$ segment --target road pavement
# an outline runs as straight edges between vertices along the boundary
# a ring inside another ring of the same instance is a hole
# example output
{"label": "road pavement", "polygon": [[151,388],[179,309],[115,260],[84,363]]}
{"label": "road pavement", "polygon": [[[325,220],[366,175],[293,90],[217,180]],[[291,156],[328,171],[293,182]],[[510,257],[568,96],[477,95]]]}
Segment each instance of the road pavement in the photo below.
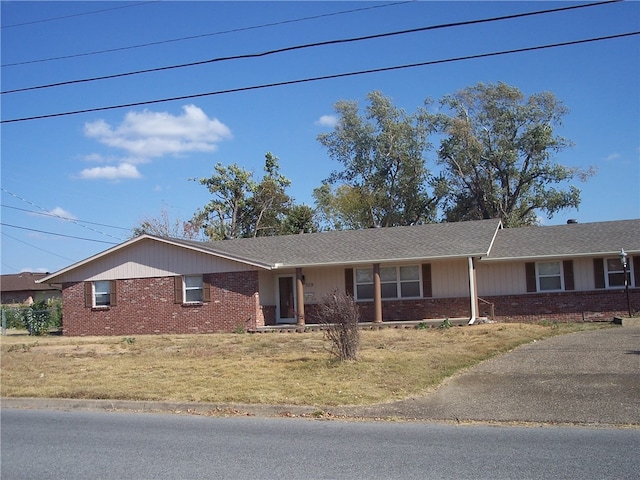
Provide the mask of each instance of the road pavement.
{"label": "road pavement", "polygon": [[449,379],[433,392],[426,395],[388,404],[346,407],[242,405],[160,402],[142,402],[99,400],[32,399],[2,398],[2,407],[29,408],[87,409],[196,413],[226,415],[383,419],[421,421],[564,424],[640,427],[640,327],[619,327],[562,335],[521,346],[508,353],[486,361]]}

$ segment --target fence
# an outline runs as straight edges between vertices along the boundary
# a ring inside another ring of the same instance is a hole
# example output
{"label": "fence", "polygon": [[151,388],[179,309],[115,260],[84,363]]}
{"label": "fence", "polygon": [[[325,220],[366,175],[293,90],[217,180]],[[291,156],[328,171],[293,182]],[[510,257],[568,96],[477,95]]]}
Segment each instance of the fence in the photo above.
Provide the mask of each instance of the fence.
{"label": "fence", "polygon": [[60,302],[39,302],[29,306],[1,306],[2,326],[2,335],[6,335],[6,329],[27,329],[30,335],[44,335],[61,328],[62,324],[62,310]]}

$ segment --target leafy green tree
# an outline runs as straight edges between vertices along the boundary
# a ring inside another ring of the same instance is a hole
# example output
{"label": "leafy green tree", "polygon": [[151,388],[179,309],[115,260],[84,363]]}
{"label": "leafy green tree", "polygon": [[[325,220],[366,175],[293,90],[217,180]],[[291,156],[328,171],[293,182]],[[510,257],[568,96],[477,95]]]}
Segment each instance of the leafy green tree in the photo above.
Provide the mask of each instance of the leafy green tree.
{"label": "leafy green tree", "polygon": [[279,234],[286,235],[304,233],[313,233],[319,230],[315,217],[315,212],[309,205],[293,205],[288,210],[280,228]]}
{"label": "leafy green tree", "polygon": [[266,236],[279,234],[284,220],[293,202],[292,198],[284,192],[290,185],[290,180],[280,174],[278,158],[269,152],[265,156],[264,176],[260,182],[253,185],[251,198],[247,202],[249,209],[247,218],[252,221],[246,225],[245,236]]}
{"label": "leafy green tree", "polygon": [[[425,156],[430,146],[428,140],[432,125],[423,107],[411,115],[397,108],[381,92],[375,91],[367,95],[368,104],[363,115],[360,114],[358,103],[353,101],[338,101],[334,107],[340,118],[333,132],[320,134],[317,140],[328,149],[329,156],[342,164],[343,169],[332,173],[323,186],[315,191],[316,205],[323,219],[330,222],[330,228],[367,228],[377,226],[393,226],[429,222],[435,219],[437,199],[429,196],[428,191],[430,176],[426,166]],[[338,186],[335,191],[330,186]]]}
{"label": "leafy green tree", "polygon": [[550,218],[558,211],[568,208],[577,208],[580,203],[580,190],[569,183],[575,179],[584,180],[594,173],[561,165],[553,161],[553,156],[570,146],[570,141],[554,133],[569,109],[549,91],[527,97],[518,89],[503,83],[491,84],[480,83],[443,98],[441,105],[443,112],[433,118],[444,136],[438,152],[439,163],[444,167],[443,181],[446,185],[443,205],[444,217],[448,221],[501,218],[505,226],[512,227],[536,224],[538,212],[543,212]]}
{"label": "leafy green tree", "polygon": [[281,234],[283,227],[293,207],[293,199],[285,192],[291,181],[280,173],[278,158],[269,152],[265,156],[264,177],[258,182],[253,179],[253,173],[235,164],[226,167],[219,163],[215,167],[215,173],[209,178],[192,179],[206,186],[214,198],[194,215],[194,224],[202,225],[206,235],[213,240],[228,238],[251,237],[275,235]]}
{"label": "leafy green tree", "polygon": [[227,167],[218,162],[214,168],[214,174],[208,178],[192,179],[207,187],[213,198],[203,208],[198,210],[194,216],[195,221],[201,223],[205,233],[212,240],[241,237],[247,230],[247,207],[249,194],[254,190],[255,184],[252,178],[252,173],[234,163]]}

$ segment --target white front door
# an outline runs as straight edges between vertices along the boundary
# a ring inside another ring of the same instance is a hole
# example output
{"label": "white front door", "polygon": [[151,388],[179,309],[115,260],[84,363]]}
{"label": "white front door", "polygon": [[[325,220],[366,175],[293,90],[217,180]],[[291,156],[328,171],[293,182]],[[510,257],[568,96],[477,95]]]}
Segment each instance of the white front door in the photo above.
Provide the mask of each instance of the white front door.
{"label": "white front door", "polygon": [[277,276],[277,286],[276,313],[276,323],[281,324],[285,324],[296,323],[296,303],[295,280],[295,276],[291,275],[285,276]]}

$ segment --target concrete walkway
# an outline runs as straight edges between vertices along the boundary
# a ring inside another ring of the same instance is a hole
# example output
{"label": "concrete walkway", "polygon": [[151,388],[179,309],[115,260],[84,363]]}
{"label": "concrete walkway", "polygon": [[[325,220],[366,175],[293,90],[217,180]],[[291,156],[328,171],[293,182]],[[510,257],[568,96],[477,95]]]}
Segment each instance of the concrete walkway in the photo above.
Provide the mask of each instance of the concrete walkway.
{"label": "concrete walkway", "polygon": [[393,403],[360,407],[316,407],[249,405],[228,405],[189,403],[92,400],[39,399],[2,398],[2,408],[29,408],[89,409],[193,413],[235,415],[385,419],[417,421],[491,422],[512,422],[617,426],[640,426],[640,326],[605,329],[564,335],[521,346],[509,353],[484,362],[451,378],[434,392],[424,396]]}

